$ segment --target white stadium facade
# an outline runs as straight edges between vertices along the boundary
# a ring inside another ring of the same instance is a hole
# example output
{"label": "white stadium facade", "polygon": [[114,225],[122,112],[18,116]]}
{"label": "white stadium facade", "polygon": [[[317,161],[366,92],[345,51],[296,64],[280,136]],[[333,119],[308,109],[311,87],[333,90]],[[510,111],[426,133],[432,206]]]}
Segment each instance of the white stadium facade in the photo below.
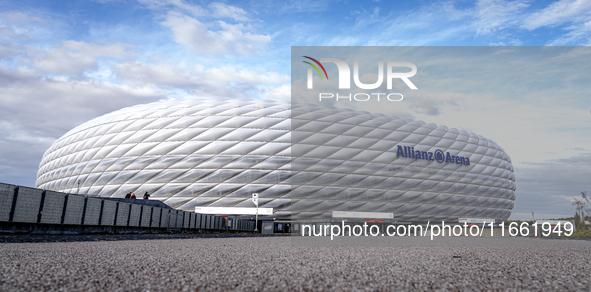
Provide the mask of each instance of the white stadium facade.
{"label": "white stadium facade", "polygon": [[456,221],[460,218],[492,218],[505,221],[510,215],[515,201],[515,177],[510,158],[501,147],[489,139],[464,131],[386,115],[306,104],[261,100],[189,100],[185,101],[164,101],[125,108],[94,119],[73,129],[61,137],[46,151],[40,164],[36,185],[42,189],[104,197],[124,197],[126,193],[133,192],[140,197],[144,192],[176,209],[191,211],[200,206],[219,207],[254,207],[250,194],[259,193],[259,207],[274,208],[274,217],[279,219],[320,220],[331,218],[333,211],[372,212],[391,213],[398,221]]}

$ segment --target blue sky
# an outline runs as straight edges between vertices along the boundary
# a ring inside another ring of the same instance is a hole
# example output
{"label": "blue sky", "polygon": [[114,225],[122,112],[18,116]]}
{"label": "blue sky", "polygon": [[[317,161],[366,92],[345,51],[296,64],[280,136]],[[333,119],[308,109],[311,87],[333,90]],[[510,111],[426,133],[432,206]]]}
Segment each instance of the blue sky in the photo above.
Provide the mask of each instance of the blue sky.
{"label": "blue sky", "polygon": [[[38,165],[45,150],[58,138],[72,128],[93,118],[123,107],[170,98],[223,97],[290,99],[290,46],[587,46],[591,44],[591,1],[288,1],[251,1],[217,2],[178,0],[101,1],[5,1],[0,4],[0,181],[34,187]],[[556,123],[562,139],[573,142],[571,153],[562,149],[562,155],[539,157],[524,157],[516,162],[518,185],[515,218],[528,215],[531,204],[548,217],[573,215],[569,200],[589,186],[580,181],[588,180],[591,153],[586,140],[579,137],[588,134],[590,122],[576,112],[576,123]],[[573,104],[571,108],[538,107],[536,113],[540,115],[554,111],[568,116],[571,109],[582,108],[588,115],[591,105],[580,97],[565,102]],[[546,192],[541,200],[533,195],[549,188],[545,186],[548,168],[564,167],[564,172],[549,175],[572,189],[558,188],[554,193]],[[426,121],[449,125],[451,121],[444,108],[451,103],[443,103],[438,115],[407,114]],[[516,159],[508,149],[519,147],[505,143],[491,131],[493,137],[482,134],[496,141]],[[475,131],[489,131],[484,125]],[[520,190],[531,192],[520,197]]]}

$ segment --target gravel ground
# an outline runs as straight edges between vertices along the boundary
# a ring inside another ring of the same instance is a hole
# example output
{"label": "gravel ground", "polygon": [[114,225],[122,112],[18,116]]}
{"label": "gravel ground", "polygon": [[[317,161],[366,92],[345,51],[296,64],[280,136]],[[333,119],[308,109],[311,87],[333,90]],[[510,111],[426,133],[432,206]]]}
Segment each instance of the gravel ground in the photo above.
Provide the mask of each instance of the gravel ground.
{"label": "gravel ground", "polygon": [[167,291],[218,290],[261,291],[312,290],[316,291],[353,290],[389,291],[406,290],[513,290],[517,291],[528,290],[544,291],[553,290],[591,290],[590,241],[550,240],[527,238],[456,238],[439,241],[424,248],[425,239],[409,237],[396,239],[401,247],[354,247],[350,246],[330,247],[305,247],[288,237],[236,237],[232,238],[209,238],[33,243],[0,243],[0,291],[33,290],[95,291]]}

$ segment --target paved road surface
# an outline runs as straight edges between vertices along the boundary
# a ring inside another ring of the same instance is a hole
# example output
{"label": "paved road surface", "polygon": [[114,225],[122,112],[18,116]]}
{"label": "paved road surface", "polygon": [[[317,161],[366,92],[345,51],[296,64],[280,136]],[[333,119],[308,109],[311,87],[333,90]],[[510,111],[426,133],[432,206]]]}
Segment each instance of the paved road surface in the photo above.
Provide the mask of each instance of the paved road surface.
{"label": "paved road surface", "polygon": [[401,238],[394,246],[382,247],[339,246],[331,247],[320,244],[306,246],[289,237],[248,237],[244,238],[209,238],[34,243],[0,243],[0,291],[33,290],[98,291],[185,291],[200,290],[223,291],[313,291],[358,290],[377,291],[419,290],[570,290],[591,290],[591,241],[575,241],[517,238],[456,238],[431,242],[421,238]]}

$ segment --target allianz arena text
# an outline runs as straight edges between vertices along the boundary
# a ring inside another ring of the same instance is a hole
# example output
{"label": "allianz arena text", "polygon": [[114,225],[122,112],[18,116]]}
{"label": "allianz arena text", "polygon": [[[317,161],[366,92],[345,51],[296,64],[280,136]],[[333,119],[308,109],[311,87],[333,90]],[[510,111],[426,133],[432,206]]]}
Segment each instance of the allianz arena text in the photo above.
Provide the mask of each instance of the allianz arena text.
{"label": "allianz arena text", "polygon": [[510,157],[494,142],[481,136],[452,128],[385,115],[316,105],[262,100],[190,100],[157,102],[125,108],[91,120],[73,129],[54,142],[42,157],[35,186],[42,189],[104,197],[124,197],[126,193],[133,192],[140,197],[144,192],[176,209],[191,211],[200,206],[221,207],[254,207],[251,198],[252,193],[259,193],[259,207],[274,208],[274,217],[281,219],[312,220],[329,219],[333,211],[376,212],[390,212],[398,221],[456,221],[460,217],[507,219],[514,205],[516,185]]}

